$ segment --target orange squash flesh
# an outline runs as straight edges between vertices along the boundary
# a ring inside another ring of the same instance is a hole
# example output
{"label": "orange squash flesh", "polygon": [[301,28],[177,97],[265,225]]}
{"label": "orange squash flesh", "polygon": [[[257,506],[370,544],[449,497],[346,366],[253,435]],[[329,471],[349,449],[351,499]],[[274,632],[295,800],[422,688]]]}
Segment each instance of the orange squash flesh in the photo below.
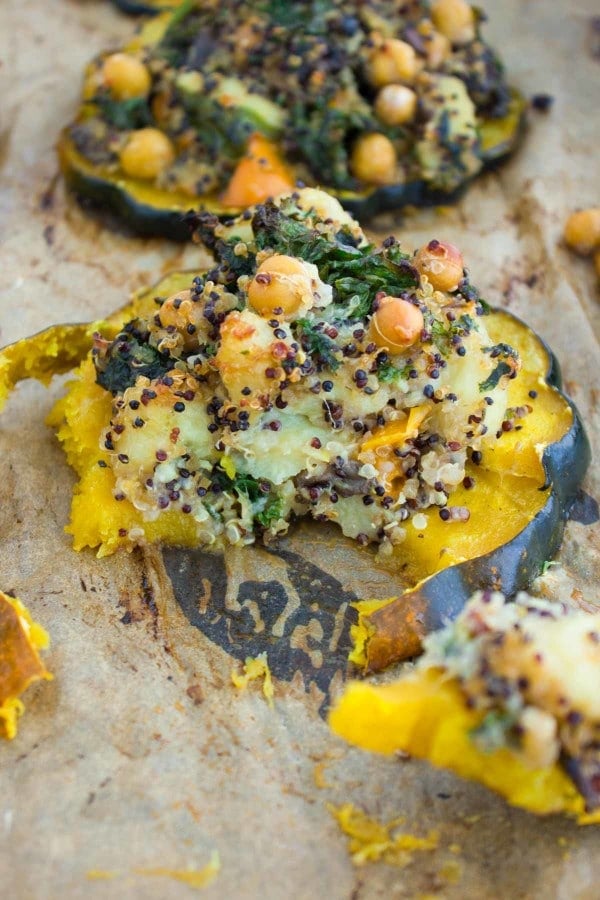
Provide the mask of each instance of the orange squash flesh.
{"label": "orange squash flesh", "polygon": [[223,206],[238,209],[251,206],[282,193],[293,190],[295,182],[293,175],[285,165],[275,144],[258,134],[254,134],[250,139],[246,155],[240,160],[226,189],[220,198]]}

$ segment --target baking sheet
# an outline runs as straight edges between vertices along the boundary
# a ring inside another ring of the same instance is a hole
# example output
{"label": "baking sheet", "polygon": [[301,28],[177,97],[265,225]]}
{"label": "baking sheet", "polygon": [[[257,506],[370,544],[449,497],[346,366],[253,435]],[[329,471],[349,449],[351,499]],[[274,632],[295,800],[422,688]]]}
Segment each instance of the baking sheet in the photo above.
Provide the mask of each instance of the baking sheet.
{"label": "baking sheet", "polygon": [[[597,898],[600,875],[600,829],[579,829],[559,817],[539,820],[507,806],[487,791],[409,759],[380,759],[347,747],[330,734],[321,714],[327,695],[342,683],[348,634],[339,610],[355,596],[388,596],[398,590],[390,573],[372,566],[372,557],[316,528],[301,527],[276,550],[233,551],[225,560],[208,554],[150,550],[98,560],[90,551],[75,555],[64,532],[74,478],[43,419],[61,390],[60,379],[49,390],[32,383],[19,386],[0,420],[0,587],[18,594],[53,637],[47,662],[56,679],[27,693],[27,712],[16,741],[0,744],[0,885],[9,898],[138,898],[183,900],[195,894],[180,873],[204,866],[216,849],[222,867],[206,898],[378,898]],[[507,167],[480,180],[457,208],[377,222],[380,234],[394,232],[411,247],[437,236],[460,245],[484,296],[526,318],[549,342],[561,361],[567,387],[583,413],[595,451],[598,446],[599,295],[591,266],[559,246],[563,221],[573,208],[599,202],[600,61],[591,54],[594,0],[569,3],[511,0],[483,4],[491,14],[487,32],[502,52],[514,82],[527,95],[543,91],[556,97],[550,114],[531,114],[529,134],[520,153]],[[0,345],[56,322],[91,320],[119,306],[130,291],[174,268],[202,266],[202,250],[134,238],[87,216],[62,190],[54,150],[57,133],[76,108],[82,68],[94,53],[127,37],[134,23],[100,0],[1,0],[0,19]],[[328,807],[349,801],[383,822],[404,815],[407,831],[420,836],[439,830],[439,849],[416,856],[404,870],[380,862],[356,869]],[[545,591],[567,593],[583,604],[597,605],[599,576],[598,471],[593,463],[560,556],[562,564],[545,578]],[[269,707],[256,684],[241,694],[231,685],[231,670],[259,644],[256,632],[269,636],[269,656],[276,672],[274,709]]]}

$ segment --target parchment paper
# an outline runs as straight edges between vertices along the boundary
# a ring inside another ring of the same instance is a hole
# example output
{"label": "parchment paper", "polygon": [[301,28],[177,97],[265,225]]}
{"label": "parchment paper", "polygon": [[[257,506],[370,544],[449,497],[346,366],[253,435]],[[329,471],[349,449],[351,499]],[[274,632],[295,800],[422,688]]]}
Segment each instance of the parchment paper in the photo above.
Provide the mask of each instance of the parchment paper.
{"label": "parchment paper", "polygon": [[[399,591],[394,576],[325,531],[301,527],[276,550],[233,551],[225,560],[203,553],[144,551],[97,560],[92,552],[74,553],[64,532],[74,479],[50,430],[42,422],[61,389],[60,380],[48,390],[32,383],[19,386],[0,420],[0,587],[18,594],[53,637],[47,662],[56,679],[27,693],[27,713],[14,742],[0,744],[0,895],[11,900],[134,898],[185,900],[196,892],[172,875],[148,872],[202,867],[217,849],[222,871],[205,893],[206,898],[443,898],[595,900],[600,894],[600,828],[579,829],[559,817],[540,820],[510,808],[486,790],[414,761],[371,757],[332,737],[319,711],[342,681],[348,643],[346,605],[355,596],[388,596]],[[557,98],[550,114],[531,114],[529,134],[518,156],[498,173],[483,178],[456,209],[376,224],[414,246],[432,237],[449,238],[461,247],[487,299],[521,314],[549,341],[562,363],[568,389],[584,415],[592,442],[598,448],[599,295],[590,263],[574,258],[559,245],[564,218],[573,208],[600,202],[598,155],[600,62],[591,55],[594,1],[488,0],[488,33],[503,54],[514,83],[525,93],[548,92]],[[59,130],[75,112],[83,66],[94,53],[127,37],[134,23],[100,0],[1,0],[0,19],[0,345],[56,322],[95,319],[121,304],[132,289],[155,280],[169,268],[202,265],[201,250],[134,238],[99,224],[63,194],[53,147]],[[354,803],[382,822],[405,815],[407,831],[423,836],[433,827],[440,831],[439,850],[418,855],[405,870],[380,863],[354,868],[345,840],[325,804]],[[594,463],[560,555],[562,566],[545,577],[545,591],[564,591],[585,605],[598,605],[598,473]],[[230,671],[267,639],[275,676],[275,707],[270,709],[256,684],[241,694],[231,685]]]}

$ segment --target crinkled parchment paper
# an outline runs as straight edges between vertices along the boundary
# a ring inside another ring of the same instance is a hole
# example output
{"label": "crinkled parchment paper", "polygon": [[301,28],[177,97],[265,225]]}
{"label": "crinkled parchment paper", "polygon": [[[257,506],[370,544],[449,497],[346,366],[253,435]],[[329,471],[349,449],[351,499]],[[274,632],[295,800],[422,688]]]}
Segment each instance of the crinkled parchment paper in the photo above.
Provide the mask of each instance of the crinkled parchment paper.
{"label": "crinkled parchment paper", "polygon": [[[53,636],[47,663],[56,680],[30,691],[18,738],[0,745],[0,894],[8,899],[103,898],[178,900],[194,896],[194,887],[174,876],[204,866],[218,850],[222,870],[205,892],[206,898],[479,898],[593,900],[600,895],[600,828],[579,829],[559,817],[541,820],[509,808],[487,791],[411,760],[374,758],[332,738],[318,710],[343,679],[348,640],[345,610],[354,596],[387,596],[399,590],[391,574],[374,567],[372,557],[317,529],[301,528],[277,549],[233,552],[224,560],[209,554],[149,551],[97,560],[91,551],[75,555],[64,531],[74,479],[52,434],[42,423],[61,387],[19,386],[0,421],[0,586],[19,595]],[[593,443],[598,447],[599,296],[590,265],[560,247],[562,223],[571,208],[600,202],[599,141],[600,61],[592,56],[591,16],[598,12],[595,0],[508,0],[489,3],[489,34],[502,51],[513,80],[524,93],[549,92],[557,99],[550,114],[532,113],[529,134],[519,155],[506,168],[481,180],[459,206],[436,217],[432,211],[380,225],[414,245],[432,237],[449,238],[462,247],[485,297],[523,316],[546,337],[562,362],[566,384],[584,414]],[[56,322],[97,318],[122,303],[131,290],[155,280],[169,268],[201,265],[200,249],[131,238],[90,218],[62,192],[53,148],[58,132],[76,108],[82,67],[95,52],[128,36],[134,24],[101,0],[2,0],[0,10],[0,345]],[[440,845],[402,869],[379,863],[353,868],[344,838],[327,807],[352,802],[383,822],[404,815],[407,830],[421,837],[437,827]],[[561,554],[562,567],[545,577],[546,590],[566,592],[584,604],[597,604],[600,576],[597,515],[598,473],[593,464]],[[256,682],[240,693],[231,685],[230,670],[266,644],[275,677],[275,706],[270,710]]]}

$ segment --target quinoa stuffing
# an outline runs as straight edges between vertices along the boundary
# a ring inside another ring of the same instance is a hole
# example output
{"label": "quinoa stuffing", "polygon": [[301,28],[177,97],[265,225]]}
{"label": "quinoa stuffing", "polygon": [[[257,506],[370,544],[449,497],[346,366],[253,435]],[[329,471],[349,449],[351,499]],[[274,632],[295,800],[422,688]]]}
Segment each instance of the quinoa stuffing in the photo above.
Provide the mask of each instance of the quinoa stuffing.
{"label": "quinoa stuffing", "polygon": [[[508,415],[505,390],[521,368],[517,353],[505,344],[494,345],[486,333],[486,306],[466,274],[458,249],[435,239],[412,257],[391,237],[378,247],[368,244],[357,223],[328,194],[309,189],[260,205],[226,225],[205,212],[197,217],[197,234],[215,254],[214,269],[189,279],[189,289],[156,300],[156,313],[129,321],[113,341],[96,335],[91,361],[84,363],[82,379],[92,378],[106,414],[99,439],[99,465],[112,470],[114,499],[130,503],[142,518],[126,539],[138,543],[163,516],[176,516],[199,544],[244,544],[285,534],[292,519],[308,515],[319,521],[334,521],[348,537],[390,549],[404,540],[406,522],[432,506],[451,522],[469,519],[468,509],[451,505],[453,489],[464,482],[467,458],[480,456],[487,441],[494,441]],[[75,421],[79,414],[75,399],[59,413]]]}

